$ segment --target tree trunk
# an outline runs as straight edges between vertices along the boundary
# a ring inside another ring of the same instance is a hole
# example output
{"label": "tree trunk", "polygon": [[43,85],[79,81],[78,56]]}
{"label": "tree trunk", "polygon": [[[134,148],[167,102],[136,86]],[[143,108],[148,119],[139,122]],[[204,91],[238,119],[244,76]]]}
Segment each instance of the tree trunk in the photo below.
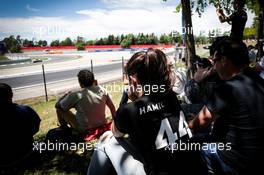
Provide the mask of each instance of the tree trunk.
{"label": "tree trunk", "polygon": [[193,78],[196,68],[194,62],[195,64],[195,46],[193,32],[191,15],[190,0],[181,0],[182,7],[183,13],[184,25],[185,37],[186,41],[185,42],[187,50],[187,61],[188,75],[187,73],[188,78]]}
{"label": "tree trunk", "polygon": [[263,33],[264,17],[264,4],[263,0],[259,0],[260,8],[259,17],[258,21],[259,19],[258,34],[258,59],[259,59],[264,55],[263,50]]}

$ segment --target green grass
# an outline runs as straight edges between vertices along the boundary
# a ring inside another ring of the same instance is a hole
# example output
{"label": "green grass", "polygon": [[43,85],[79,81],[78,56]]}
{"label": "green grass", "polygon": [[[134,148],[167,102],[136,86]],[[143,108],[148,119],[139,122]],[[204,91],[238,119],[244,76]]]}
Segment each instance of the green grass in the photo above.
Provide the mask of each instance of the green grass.
{"label": "green grass", "polygon": [[31,60],[40,60],[45,61],[49,59],[45,57],[43,57],[45,58],[39,57],[41,58],[31,58]]}
{"label": "green grass", "polygon": [[204,57],[207,58],[209,57],[209,50],[208,49],[204,49],[202,44],[200,47],[196,47],[196,54],[202,58]]}
{"label": "green grass", "polygon": [[2,55],[0,55],[0,61],[4,61],[9,60],[6,56]]}
{"label": "green grass", "polygon": [[[32,167],[25,169],[22,173],[26,175],[40,175],[44,174],[55,175],[81,175],[86,174],[89,163],[92,153],[92,151],[87,151],[83,152],[77,151],[76,152],[70,151],[64,151],[62,152],[58,152],[54,155],[48,156],[45,154],[40,154],[40,157],[36,158],[36,165],[32,165]],[[28,105],[32,107],[39,115],[41,119],[40,129],[38,133],[34,136],[34,140],[40,142],[44,140],[46,134],[49,130],[57,127],[57,121],[55,105],[57,98],[53,96],[49,97],[49,101],[45,103],[45,98],[41,97],[30,99],[18,101],[16,103]],[[113,82],[115,83],[110,83],[103,85],[109,92],[116,107],[117,108],[122,95],[122,91],[117,91],[113,92],[114,86],[117,90],[122,86],[121,82]],[[111,119],[111,115],[109,110],[106,110],[106,116]],[[93,146],[96,142],[96,141],[96,140],[89,143]]]}

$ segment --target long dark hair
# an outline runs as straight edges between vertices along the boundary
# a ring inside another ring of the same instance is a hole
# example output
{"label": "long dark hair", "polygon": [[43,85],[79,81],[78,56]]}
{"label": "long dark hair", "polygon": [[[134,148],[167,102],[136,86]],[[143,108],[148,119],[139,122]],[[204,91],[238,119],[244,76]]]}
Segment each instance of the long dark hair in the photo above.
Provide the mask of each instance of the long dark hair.
{"label": "long dark hair", "polygon": [[160,50],[158,49],[149,48],[147,51],[141,51],[134,54],[128,62],[126,68],[127,74],[130,76],[135,74],[139,81],[142,86],[149,85],[151,86],[156,85],[160,86],[163,85],[166,91],[167,90],[171,89],[171,86],[170,69],[167,63],[166,55]]}

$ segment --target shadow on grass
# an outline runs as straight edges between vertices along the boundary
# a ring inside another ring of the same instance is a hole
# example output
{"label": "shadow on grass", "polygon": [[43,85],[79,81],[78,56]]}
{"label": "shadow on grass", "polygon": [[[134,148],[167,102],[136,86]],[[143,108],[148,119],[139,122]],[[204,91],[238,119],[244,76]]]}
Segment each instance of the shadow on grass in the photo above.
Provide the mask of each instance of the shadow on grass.
{"label": "shadow on grass", "polygon": [[[92,145],[89,150],[81,149],[72,150],[50,151],[44,151],[39,154],[39,151],[35,151],[29,160],[25,162],[23,162],[21,166],[16,166],[9,168],[4,171],[0,171],[0,175],[4,174],[7,175],[16,175],[14,174],[21,175],[41,175],[45,174],[50,175],[86,175],[88,167],[93,151],[94,145],[96,144],[96,140],[95,140],[85,144]],[[45,143],[45,135],[40,135],[37,139],[35,143]],[[81,142],[77,139],[72,142],[67,142],[68,144],[73,143],[85,143]],[[61,143],[60,141],[56,143]]]}
{"label": "shadow on grass", "polygon": [[90,161],[91,153],[91,152],[87,153],[87,152],[80,155],[70,151],[60,151],[62,152],[44,153],[38,155],[39,159],[37,160],[37,164],[35,161],[35,167],[34,164],[24,170],[24,174],[27,175],[32,174],[36,175],[41,174],[48,174],[53,175],[62,174],[83,175],[87,173],[87,169]]}

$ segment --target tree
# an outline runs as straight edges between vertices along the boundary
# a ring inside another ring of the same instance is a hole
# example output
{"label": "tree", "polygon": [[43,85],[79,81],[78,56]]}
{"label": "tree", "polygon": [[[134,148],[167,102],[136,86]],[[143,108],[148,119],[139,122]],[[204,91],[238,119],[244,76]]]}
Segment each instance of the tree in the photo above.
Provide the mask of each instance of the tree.
{"label": "tree", "polygon": [[[258,58],[259,58],[264,55],[263,50],[263,43],[260,41],[263,39],[264,35],[263,27],[264,23],[264,1],[262,0],[247,0],[246,3],[247,8],[254,12],[256,16],[258,16],[258,28],[257,32],[258,44],[259,48],[257,49],[259,50],[258,54]],[[204,10],[209,4],[213,4],[216,5],[216,3],[220,3],[221,5],[228,14],[229,14],[232,8],[231,7],[233,0],[198,0],[193,2],[193,7],[194,5],[196,10],[201,16],[201,14]]]}
{"label": "tree", "polygon": [[77,40],[76,43],[84,43],[84,38],[80,36],[77,36]]}
{"label": "tree", "polygon": [[94,45],[95,42],[92,40],[88,40],[86,43],[86,45]]}
{"label": "tree", "polygon": [[[184,28],[187,29],[192,29],[191,8],[192,7],[201,17],[201,15],[204,11],[205,8],[210,4],[212,4],[216,6],[217,3],[221,4],[222,8],[229,14],[231,13],[231,8],[233,0],[181,0],[181,4],[176,7],[176,11],[179,11],[179,9],[182,9],[182,11],[184,22]],[[263,38],[264,8],[264,1],[262,0],[247,0],[247,7],[253,11],[256,13],[254,14],[259,14],[259,20],[258,41],[260,41],[260,38]],[[191,78],[195,70],[194,62],[195,54],[194,40],[192,32],[187,32],[186,37],[186,44],[188,55],[187,61],[188,73]],[[262,46],[260,42],[259,43],[259,50],[263,51],[261,50]],[[260,52],[259,52],[262,56],[264,54]]]}
{"label": "tree", "polygon": [[18,39],[19,38],[20,40],[20,36],[18,36],[15,38],[12,34],[10,37],[4,38],[3,42],[7,45],[6,46],[7,50],[12,53],[20,53],[21,51],[20,41],[16,39]]}
{"label": "tree", "polygon": [[252,27],[246,27],[244,30],[244,34],[243,34],[245,39],[254,39],[257,37],[255,37],[257,33],[257,32],[256,28]]}
{"label": "tree", "polygon": [[195,43],[204,44],[208,43],[208,40],[206,36],[205,36],[203,31],[200,31],[200,32],[199,36],[195,36]]}
{"label": "tree", "polygon": [[50,46],[59,46],[60,45],[60,41],[59,40],[55,40],[51,42]]}
{"label": "tree", "polygon": [[264,22],[264,4],[263,0],[259,0],[260,7],[259,10],[259,19],[258,17],[259,22],[258,33],[258,59],[259,59],[264,55],[263,48],[263,42],[260,41],[263,40],[264,32],[263,33],[264,26],[263,28]]}
{"label": "tree", "polygon": [[145,37],[143,33],[139,33],[136,40],[136,44],[141,45],[141,44],[145,44],[146,42],[146,41]]}
{"label": "tree", "polygon": [[45,40],[39,40],[38,42],[38,46],[47,46],[47,41]]}
{"label": "tree", "polygon": [[24,48],[25,47],[33,47],[34,45],[33,41],[31,40],[25,39],[22,44]]}
{"label": "tree", "polygon": [[[193,77],[195,70],[196,72],[196,66],[193,64],[196,62],[195,57],[195,45],[194,40],[192,23],[191,12],[191,5],[193,8],[194,2],[195,1],[187,0],[181,0],[181,2],[176,8],[176,12],[179,12],[181,8],[182,9],[183,23],[184,31],[185,38],[184,38],[187,50],[187,70],[188,68],[187,75],[190,79],[191,78]],[[202,1],[203,3],[203,0],[196,0],[198,1]],[[165,1],[167,0],[163,0]],[[209,0],[211,1],[213,0]]]}
{"label": "tree", "polygon": [[66,39],[60,42],[60,45],[63,46],[73,46],[73,44],[72,40],[68,37]]}
{"label": "tree", "polygon": [[107,44],[112,45],[114,44],[114,35],[109,35],[107,39]]}
{"label": "tree", "polygon": [[122,40],[120,44],[122,48],[130,48],[131,44],[131,41],[128,39],[126,38]]}
{"label": "tree", "polygon": [[172,32],[171,36],[172,34],[172,38],[174,42],[175,43],[182,43],[182,38],[179,32]]}
{"label": "tree", "polygon": [[194,63],[196,62],[195,57],[196,53],[195,52],[195,45],[194,40],[192,23],[191,12],[191,7],[190,0],[181,0],[182,9],[183,21],[185,31],[185,42],[187,50],[187,68],[188,70],[187,75],[189,78],[193,78],[193,76],[196,70],[196,67]]}
{"label": "tree", "polygon": [[170,35],[162,34],[160,37],[160,43],[164,44],[168,44],[172,42],[172,37]]}
{"label": "tree", "polygon": [[150,43],[148,44],[158,44],[158,38],[153,34],[155,33],[152,33],[149,35],[149,39]]}
{"label": "tree", "polygon": [[120,45],[121,41],[120,43],[120,37],[118,35],[116,38],[115,36],[114,43],[116,45]]}
{"label": "tree", "polygon": [[44,45],[44,47],[48,45],[47,41],[45,40],[43,40],[42,45],[43,47]]}

